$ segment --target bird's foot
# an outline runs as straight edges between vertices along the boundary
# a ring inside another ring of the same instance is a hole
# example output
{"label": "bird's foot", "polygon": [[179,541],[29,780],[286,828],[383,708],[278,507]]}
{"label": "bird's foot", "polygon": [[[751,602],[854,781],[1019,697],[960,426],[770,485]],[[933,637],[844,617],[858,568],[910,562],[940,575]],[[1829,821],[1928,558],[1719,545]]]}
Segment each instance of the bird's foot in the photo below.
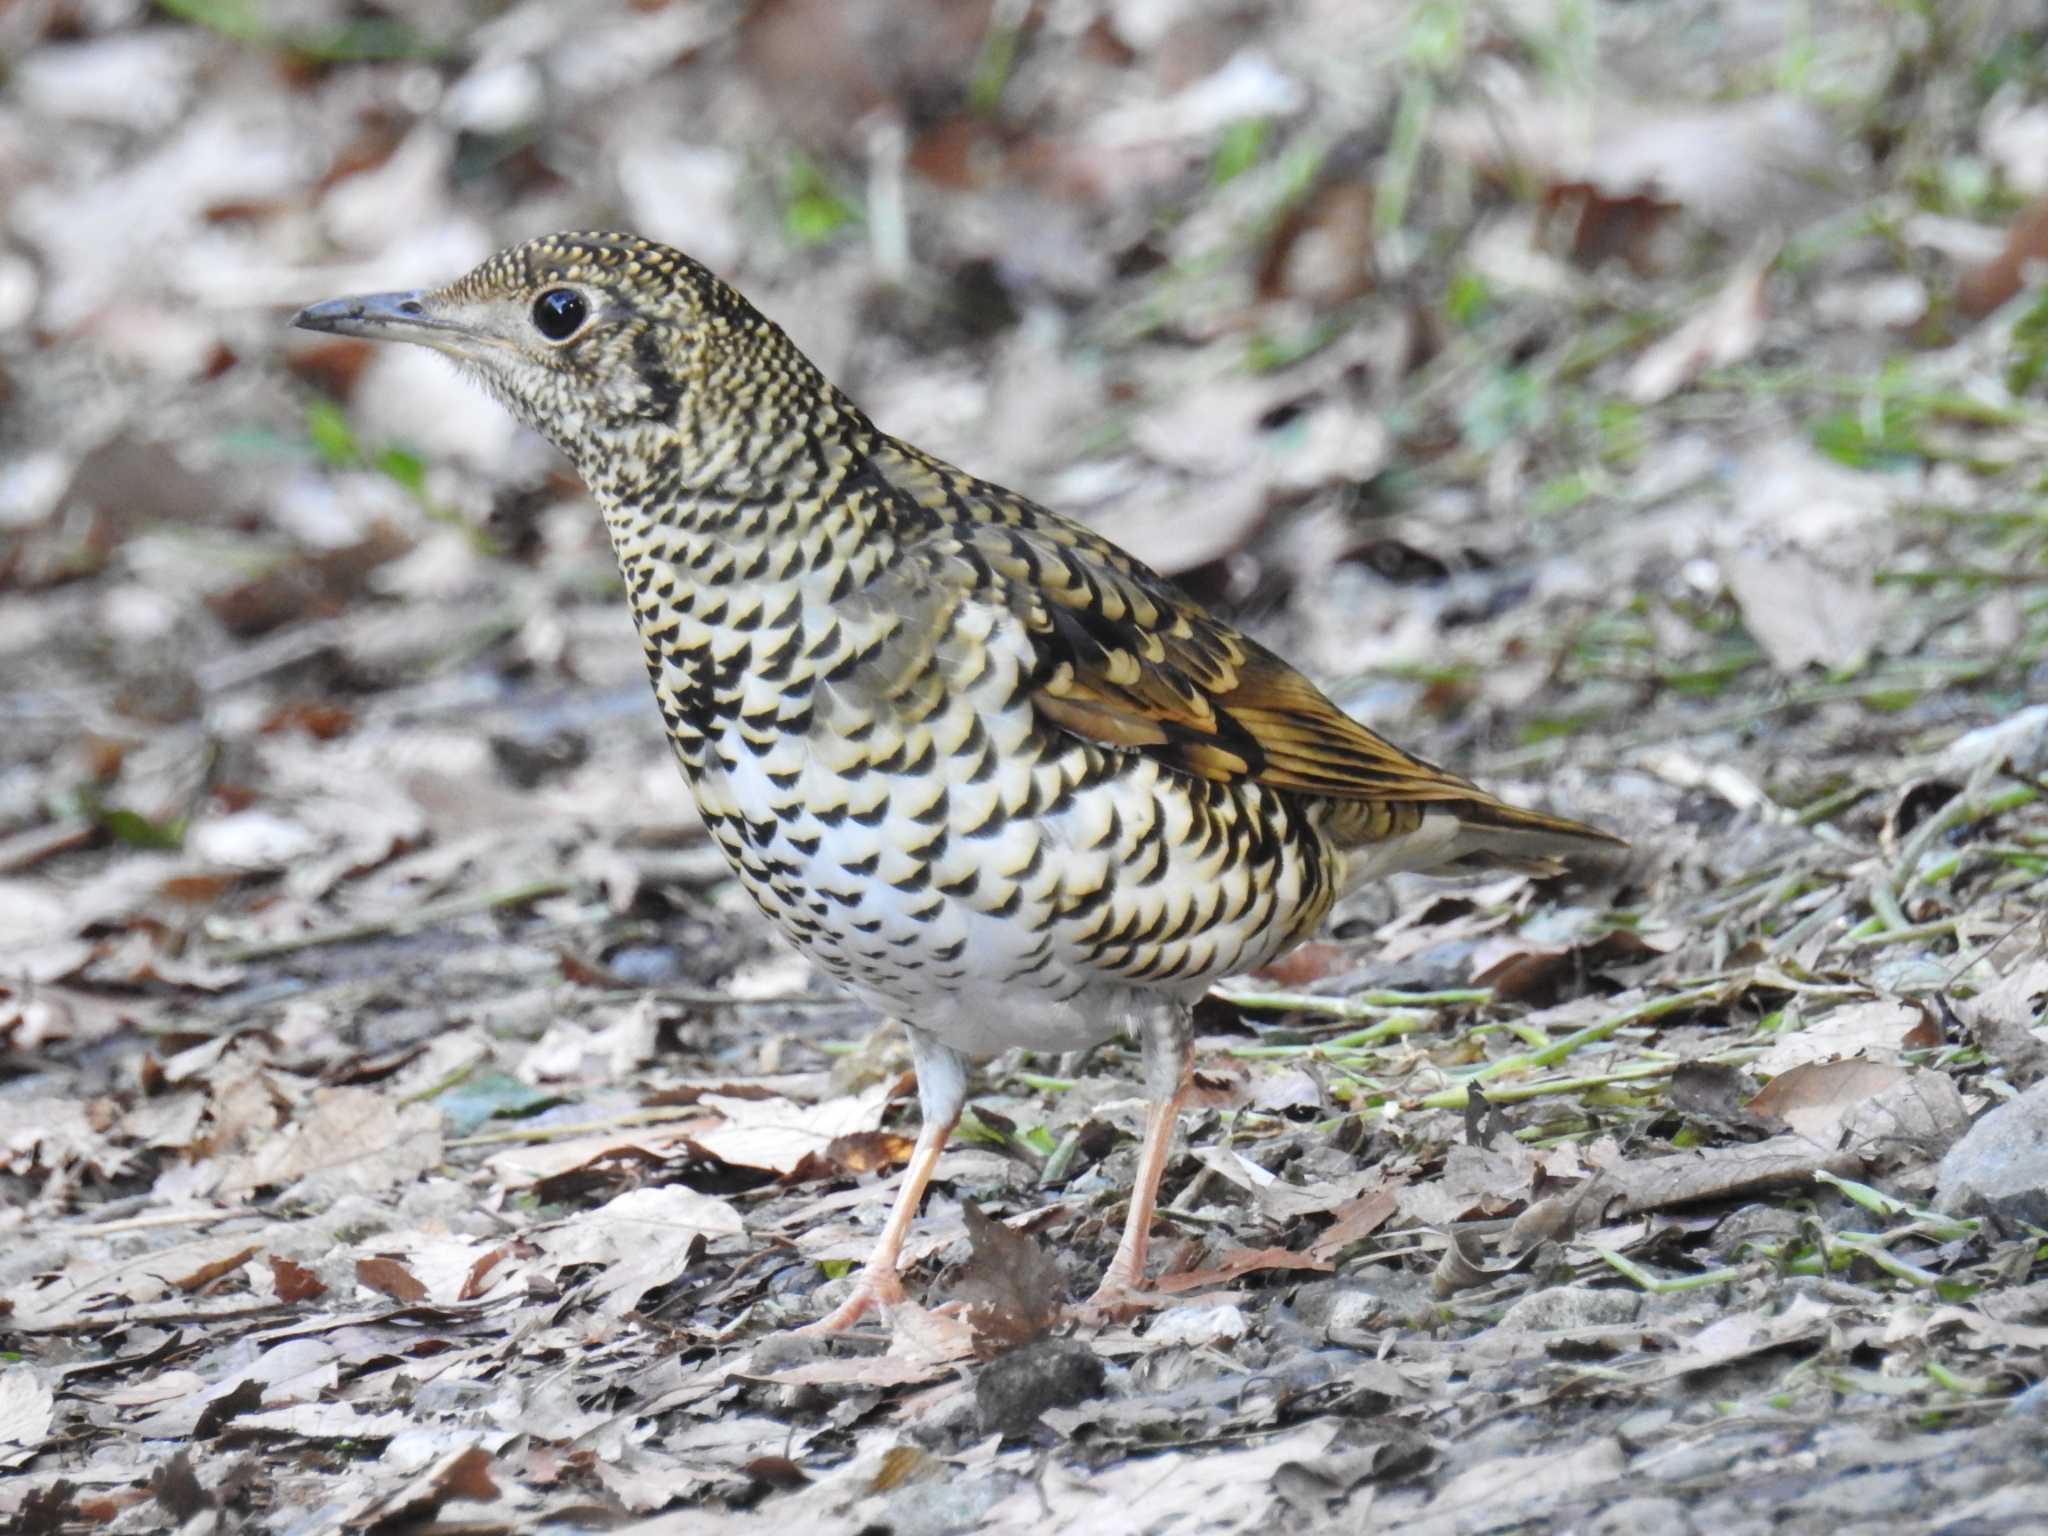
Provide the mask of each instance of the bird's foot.
{"label": "bird's foot", "polygon": [[862,1271],[849,1295],[831,1312],[795,1330],[799,1336],[818,1337],[846,1331],[872,1313],[879,1312],[887,1319],[902,1311],[910,1310],[913,1306],[893,1268],[879,1271],[871,1268]]}
{"label": "bird's foot", "polygon": [[1115,1323],[1128,1321],[1166,1304],[1168,1298],[1142,1288],[1133,1276],[1123,1275],[1112,1269],[1089,1298],[1071,1309],[1071,1316],[1085,1328],[1098,1329]]}

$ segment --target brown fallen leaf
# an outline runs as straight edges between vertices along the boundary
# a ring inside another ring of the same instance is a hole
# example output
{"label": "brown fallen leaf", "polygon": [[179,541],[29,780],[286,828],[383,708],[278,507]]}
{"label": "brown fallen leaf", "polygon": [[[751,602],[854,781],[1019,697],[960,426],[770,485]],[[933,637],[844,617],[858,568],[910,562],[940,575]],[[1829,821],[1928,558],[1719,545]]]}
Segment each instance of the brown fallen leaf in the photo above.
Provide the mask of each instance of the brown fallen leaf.
{"label": "brown fallen leaf", "polygon": [[1640,935],[1627,930],[1615,930],[1582,944],[1536,948],[1520,938],[1504,937],[1475,949],[1474,963],[1487,962],[1474,978],[1474,985],[1492,988],[1498,1001],[1528,1003],[1541,1008],[1553,1004],[1568,987],[1582,990],[1585,976],[1659,957],[1664,951]]}
{"label": "brown fallen leaf", "polygon": [[485,1165],[505,1188],[520,1189],[583,1177],[605,1168],[620,1167],[651,1169],[658,1167],[693,1134],[718,1123],[714,1116],[684,1115],[669,1123],[625,1128],[559,1142],[514,1147],[488,1158]]}
{"label": "brown fallen leaf", "polygon": [[912,1139],[892,1132],[866,1131],[836,1137],[824,1147],[823,1157],[844,1172],[856,1176],[906,1164],[915,1145]]}
{"label": "brown fallen leaf", "polygon": [[242,1416],[253,1413],[262,1408],[265,1388],[263,1383],[254,1379],[247,1379],[237,1384],[225,1393],[209,1400],[192,1428],[191,1435],[194,1440],[210,1439],[221,1433],[226,1426]]}
{"label": "brown fallen leaf", "polygon": [[1332,1260],[1312,1250],[1300,1252],[1274,1247],[1259,1249],[1238,1249],[1226,1254],[1212,1266],[1160,1277],[1152,1288],[1166,1294],[1177,1294],[1214,1285],[1229,1284],[1249,1273],[1265,1270],[1302,1270],[1328,1272],[1334,1268]]}
{"label": "brown fallen leaf", "polygon": [[374,1256],[356,1261],[355,1272],[357,1280],[368,1288],[408,1304],[422,1301],[428,1295],[427,1287],[400,1261],[386,1257]]}
{"label": "brown fallen leaf", "polygon": [[1582,269],[1595,270],[1611,259],[1620,258],[1637,275],[1651,275],[1668,263],[1661,236],[1682,205],[1645,191],[1610,193],[1591,181],[1574,180],[1554,183],[1545,188],[1532,238],[1539,247],[1556,250]]}
{"label": "brown fallen leaf", "polygon": [[500,1491],[490,1474],[491,1457],[481,1446],[472,1444],[445,1455],[396,1487],[370,1496],[339,1521],[340,1529],[371,1530],[434,1525],[434,1517],[446,1503],[456,1500],[490,1502],[500,1498]]}
{"label": "brown fallen leaf", "polygon": [[275,1290],[280,1300],[290,1303],[296,1303],[314,1300],[327,1293],[328,1288],[314,1271],[292,1260],[272,1254],[269,1259]]}
{"label": "brown fallen leaf", "polygon": [[356,711],[338,700],[301,698],[279,705],[259,726],[259,733],[267,735],[297,730],[318,741],[331,741],[345,735],[356,727]]}
{"label": "brown fallen leaf", "polygon": [[1362,1195],[1336,1209],[1333,1224],[1311,1244],[1307,1251],[1313,1257],[1333,1261],[1343,1249],[1377,1231],[1398,1209],[1397,1182]]}
{"label": "brown fallen leaf", "polygon": [[1963,273],[1957,285],[1957,304],[1962,313],[1970,319],[1981,319],[2014,297],[2026,283],[2029,266],[2048,260],[2048,199],[2034,202],[2016,216],[2008,232],[2004,248],[1992,260]]}
{"label": "brown fallen leaf", "polygon": [[1324,307],[1346,303],[1371,291],[1377,282],[1373,233],[1375,190],[1372,182],[1373,146],[1361,136],[1334,145],[1318,169],[1314,182],[1277,221],[1260,257],[1255,280],[1260,299],[1293,298]]}
{"label": "brown fallen leaf", "polygon": [[705,1157],[735,1166],[762,1169],[789,1177],[823,1162],[832,1143],[839,1138],[876,1129],[894,1086],[893,1080],[873,1085],[859,1095],[829,1099],[814,1105],[800,1105],[786,1099],[738,1099],[716,1094],[705,1094],[700,1105],[723,1116],[723,1122],[690,1138],[691,1147]]}
{"label": "brown fallen leaf", "polygon": [[[77,1499],[76,1510],[81,1518],[96,1525],[107,1525],[125,1510],[153,1498],[147,1487],[130,1487],[94,1496],[82,1495]],[[24,1529],[37,1529],[32,1523],[24,1521]]]}
{"label": "brown fallen leaf", "polygon": [[1747,1102],[1755,1093],[1754,1084],[1739,1068],[1691,1061],[1681,1063],[1674,1071],[1666,1094],[1668,1104],[1686,1116],[1719,1130],[1752,1136],[1766,1134],[1781,1127],[1748,1109]]}
{"label": "brown fallen leaf", "polygon": [[1301,988],[1321,980],[1352,962],[1352,953],[1346,946],[1322,941],[1310,941],[1294,948],[1254,973],[1258,979],[1279,988]]}
{"label": "brown fallen leaf", "polygon": [[1548,195],[1577,193],[1578,206],[1594,206],[1613,226],[1599,238],[1574,231],[1574,245],[1588,256],[1641,252],[1641,231],[1631,228],[1631,204],[1675,206],[1691,221],[1736,239],[1749,239],[1775,226],[1791,229],[1822,215],[1840,200],[1837,133],[1829,120],[1812,104],[1782,95],[1706,104],[1630,102],[1604,92],[1590,108],[1581,100],[1504,89],[1482,107],[1439,113],[1432,130],[1446,152],[1509,184],[1536,183]]}
{"label": "brown fallen leaf", "polygon": [[490,1476],[491,1456],[480,1446],[472,1446],[456,1454],[437,1469],[434,1475],[434,1487],[448,1498],[484,1502],[495,1501],[499,1496],[499,1488]]}
{"label": "brown fallen leaf", "polygon": [[1843,1121],[1853,1107],[1908,1078],[1908,1069],[1894,1064],[1852,1059],[1827,1062],[1810,1062],[1795,1066],[1773,1078],[1747,1105],[1752,1112],[1783,1122],[1796,1134],[1827,1148],[1838,1145]]}
{"label": "brown fallen leaf", "polygon": [[412,540],[387,523],[377,523],[363,541],[343,548],[296,554],[279,560],[261,574],[208,596],[205,602],[216,618],[235,635],[246,638],[260,635],[288,622],[302,622],[310,616],[332,616],[344,610],[374,571],[412,549]]}
{"label": "brown fallen leaf", "polygon": [[487,1282],[490,1275],[513,1251],[513,1245],[505,1244],[491,1250],[477,1259],[466,1276],[457,1296],[457,1301],[469,1301],[477,1299],[489,1288]]}
{"label": "brown fallen leaf", "polygon": [[218,1258],[202,1265],[184,1276],[175,1278],[170,1282],[178,1289],[189,1293],[200,1291],[222,1277],[238,1269],[261,1250],[256,1246],[249,1246],[229,1255]]}
{"label": "brown fallen leaf", "polygon": [[963,97],[988,29],[991,8],[986,0],[947,4],[926,0],[769,0],[747,7],[738,33],[737,66],[801,133],[828,142],[851,139],[857,122],[870,112],[914,109],[927,119],[941,114],[933,109]]}
{"label": "brown fallen leaf", "polygon": [[743,1464],[742,1469],[750,1478],[774,1488],[787,1490],[804,1487],[811,1479],[795,1462],[786,1457],[777,1455],[764,1455],[752,1459]]}
{"label": "brown fallen leaf", "polygon": [[296,343],[286,349],[283,361],[289,371],[338,401],[347,402],[372,355],[373,347],[369,342],[352,338],[330,338],[308,343]]}
{"label": "brown fallen leaf", "polygon": [[961,1207],[972,1251],[951,1288],[951,1296],[964,1304],[962,1315],[973,1330],[977,1351],[992,1354],[1020,1346],[1051,1331],[1064,1314],[1064,1289],[1055,1257],[1031,1236],[985,1214],[973,1200],[965,1200]]}

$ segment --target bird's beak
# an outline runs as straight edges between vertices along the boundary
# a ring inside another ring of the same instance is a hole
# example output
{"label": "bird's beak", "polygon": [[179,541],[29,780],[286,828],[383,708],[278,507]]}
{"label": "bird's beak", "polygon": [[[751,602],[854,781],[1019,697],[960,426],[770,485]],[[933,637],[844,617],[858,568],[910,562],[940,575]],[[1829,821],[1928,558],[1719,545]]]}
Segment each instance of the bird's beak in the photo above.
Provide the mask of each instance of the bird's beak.
{"label": "bird's beak", "polygon": [[314,331],[375,340],[409,341],[456,353],[475,350],[477,343],[489,340],[471,326],[435,313],[427,290],[415,290],[339,298],[308,306],[294,316],[292,325]]}

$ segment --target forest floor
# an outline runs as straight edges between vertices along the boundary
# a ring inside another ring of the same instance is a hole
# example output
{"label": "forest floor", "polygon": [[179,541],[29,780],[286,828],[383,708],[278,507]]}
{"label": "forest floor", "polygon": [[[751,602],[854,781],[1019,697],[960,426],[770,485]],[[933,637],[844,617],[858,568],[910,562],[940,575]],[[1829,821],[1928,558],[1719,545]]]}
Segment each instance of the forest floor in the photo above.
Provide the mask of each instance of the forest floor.
{"label": "forest floor", "polygon": [[[2048,57],[2020,4],[1206,5],[1189,1],[426,5],[16,2],[0,16],[0,1521],[10,1530],[850,1532],[1592,1531],[2048,1531],[2048,1029],[2048,302],[2024,283],[2048,241]],[[912,1238],[912,1294],[963,1303],[970,1331],[798,1341],[879,1227],[917,1116],[902,1039],[795,958],[728,880],[661,737],[602,527],[567,467],[434,359],[288,331],[292,307],[345,292],[432,284],[525,235],[598,224],[670,239],[736,280],[889,430],[1094,523],[1299,663],[1383,734],[1512,798],[1613,828],[1632,851],[1555,879],[1397,880],[1359,893],[1318,941],[1203,1003],[1196,1088],[1155,1229],[1159,1308],[1097,1332],[1066,1320],[1114,1248],[1141,1111],[1133,1049],[990,1062]]]}

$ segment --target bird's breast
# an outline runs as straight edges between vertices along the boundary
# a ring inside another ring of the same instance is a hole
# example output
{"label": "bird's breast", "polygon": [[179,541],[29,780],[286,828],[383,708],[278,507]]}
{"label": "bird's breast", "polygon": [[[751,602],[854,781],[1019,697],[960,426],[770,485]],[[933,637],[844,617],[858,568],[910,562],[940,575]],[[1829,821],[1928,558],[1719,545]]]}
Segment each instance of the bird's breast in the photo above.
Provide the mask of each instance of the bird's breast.
{"label": "bird's breast", "polygon": [[850,987],[972,1053],[996,1041],[1069,1049],[1112,1033],[1134,989],[1197,994],[1213,977],[1256,966],[1312,929],[1327,909],[1336,885],[1335,854],[1293,801],[1253,784],[1221,785],[1179,773],[1144,755],[1088,743],[1039,718],[1030,700],[1035,656],[1007,610],[970,600],[930,608],[833,600],[799,580],[710,593],[656,576],[629,582],[656,696],[706,823],[753,899],[807,955]]}

